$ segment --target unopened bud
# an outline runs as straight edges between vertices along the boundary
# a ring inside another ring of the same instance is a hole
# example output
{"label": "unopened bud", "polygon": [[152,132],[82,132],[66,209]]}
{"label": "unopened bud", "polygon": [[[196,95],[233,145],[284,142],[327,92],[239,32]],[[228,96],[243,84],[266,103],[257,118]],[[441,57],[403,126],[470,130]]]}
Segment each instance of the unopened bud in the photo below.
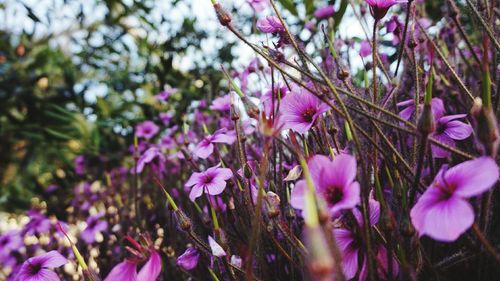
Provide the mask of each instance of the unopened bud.
{"label": "unopened bud", "polygon": [[217,3],[213,5],[213,6],[215,10],[217,17],[219,21],[222,26],[228,26],[232,20],[230,14],[218,3]]}
{"label": "unopened bud", "polygon": [[419,132],[423,134],[424,135],[428,135],[434,131],[435,129],[435,123],[431,105],[429,104],[425,104],[417,126]]}
{"label": "unopened bud", "polygon": [[190,230],[192,226],[192,222],[191,221],[187,216],[181,209],[177,209],[174,213],[175,216],[179,227],[183,230],[185,231],[189,231]]}
{"label": "unopened bud", "polygon": [[476,97],[473,106],[471,110],[471,114],[473,118],[473,122],[475,134],[477,139],[481,144],[484,148],[486,154],[494,158],[495,158],[497,153],[500,140],[497,123],[494,112],[490,108],[486,108],[483,104],[481,98]]}

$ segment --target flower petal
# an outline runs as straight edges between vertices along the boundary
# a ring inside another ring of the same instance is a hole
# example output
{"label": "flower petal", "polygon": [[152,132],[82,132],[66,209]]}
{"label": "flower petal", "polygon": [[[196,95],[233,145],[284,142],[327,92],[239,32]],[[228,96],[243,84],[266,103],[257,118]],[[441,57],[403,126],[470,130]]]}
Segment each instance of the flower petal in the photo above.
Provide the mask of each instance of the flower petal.
{"label": "flower petal", "polygon": [[[499,168],[495,161],[489,157],[481,157],[476,159],[464,162],[451,168],[445,172],[446,184],[456,187],[454,191],[456,195],[467,198],[478,195],[488,190],[495,184],[499,177]],[[436,180],[440,180],[438,177]]]}
{"label": "flower petal", "polygon": [[192,247],[190,247],[186,249],[186,250],[182,255],[177,258],[177,265],[181,267],[186,270],[191,270],[195,268],[197,266],[200,254],[199,253],[197,249]]}
{"label": "flower petal", "polygon": [[42,255],[28,259],[28,261],[32,264],[39,264],[43,267],[47,268],[48,267],[50,268],[59,267],[67,263],[68,261],[67,259],[58,252],[54,250],[53,250]]}
{"label": "flower petal", "polygon": [[198,185],[193,186],[190,192],[189,197],[192,202],[194,202],[196,198],[200,197],[203,193],[203,187],[204,186],[196,184]]}
{"label": "flower petal", "polygon": [[161,272],[162,268],[162,263],[161,258],[157,251],[153,249],[153,250],[150,251],[151,255],[149,259],[143,267],[142,267],[137,276],[137,281],[154,281],[157,279]]}
{"label": "flower petal", "polygon": [[125,260],[114,267],[104,280],[105,281],[118,281],[116,280],[125,281],[137,281],[136,263],[129,260]]}
{"label": "flower petal", "polygon": [[474,213],[472,208],[468,202],[457,196],[453,196],[448,199],[440,201],[430,207],[425,218],[423,232],[432,238],[439,241],[449,242],[454,241],[472,225],[474,221]]}
{"label": "flower petal", "polygon": [[292,190],[290,198],[290,203],[292,207],[297,209],[304,210],[305,208],[305,197],[304,199],[306,188],[306,184],[305,180],[302,180],[297,182]]}
{"label": "flower petal", "polygon": [[222,247],[210,236],[208,236],[208,241],[213,255],[217,257],[227,256],[226,255],[226,253]]}
{"label": "flower petal", "polygon": [[462,140],[468,138],[472,133],[472,128],[470,125],[460,121],[456,121],[447,122],[446,127],[444,133],[447,135],[451,138],[457,140]]}

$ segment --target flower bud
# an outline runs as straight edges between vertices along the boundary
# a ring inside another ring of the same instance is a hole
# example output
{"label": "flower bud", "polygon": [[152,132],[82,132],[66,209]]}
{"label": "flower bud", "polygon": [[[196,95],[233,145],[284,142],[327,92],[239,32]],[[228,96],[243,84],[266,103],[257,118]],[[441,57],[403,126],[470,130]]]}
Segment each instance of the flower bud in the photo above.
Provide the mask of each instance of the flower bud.
{"label": "flower bud", "polygon": [[417,129],[418,127],[418,131],[424,135],[428,135],[434,131],[436,126],[435,124],[434,117],[432,112],[432,108],[430,104],[425,104],[421,115],[419,119]]}
{"label": "flower bud", "polygon": [[215,10],[217,17],[219,21],[222,26],[228,26],[232,20],[230,15],[219,3],[215,3],[213,6]]}
{"label": "flower bud", "polygon": [[177,209],[174,213],[175,216],[178,224],[181,229],[185,231],[187,231],[191,230],[192,224],[192,222],[191,221],[181,209]]}
{"label": "flower bud", "polygon": [[471,114],[473,118],[473,122],[476,139],[480,142],[484,149],[486,154],[494,158],[496,157],[497,152],[500,141],[497,122],[493,110],[486,108],[483,104],[481,98],[476,97],[473,105],[471,110]]}

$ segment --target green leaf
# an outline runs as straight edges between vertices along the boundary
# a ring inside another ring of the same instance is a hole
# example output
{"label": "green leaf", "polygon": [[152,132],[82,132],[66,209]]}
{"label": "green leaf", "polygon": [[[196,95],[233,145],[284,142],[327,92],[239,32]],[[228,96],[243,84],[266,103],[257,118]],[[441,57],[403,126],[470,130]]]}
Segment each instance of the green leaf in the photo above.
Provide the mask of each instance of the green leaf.
{"label": "green leaf", "polygon": [[338,11],[335,14],[333,18],[334,18],[334,30],[337,30],[338,26],[340,23],[346,11],[348,4],[348,0],[341,0],[340,6]]}
{"label": "green leaf", "polygon": [[294,3],[293,0],[278,0],[281,5],[291,13],[295,16],[298,16],[298,12]]}
{"label": "green leaf", "polygon": [[306,9],[306,15],[308,16],[313,14],[315,10],[314,0],[304,0],[304,2]]}

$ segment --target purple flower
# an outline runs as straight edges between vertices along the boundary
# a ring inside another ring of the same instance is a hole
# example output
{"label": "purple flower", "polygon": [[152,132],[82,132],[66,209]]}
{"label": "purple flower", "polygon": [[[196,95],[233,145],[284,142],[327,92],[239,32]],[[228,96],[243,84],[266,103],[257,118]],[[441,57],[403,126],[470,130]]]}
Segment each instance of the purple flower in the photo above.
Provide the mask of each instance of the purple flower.
{"label": "purple flower", "polygon": [[85,174],[85,157],[82,155],[78,155],[74,160],[74,165],[75,173],[80,176]]}
{"label": "purple flower", "polygon": [[219,168],[219,165],[212,167],[203,172],[194,172],[188,180],[185,185],[185,187],[192,187],[189,197],[193,203],[196,198],[201,196],[204,192],[210,195],[217,195],[223,192],[226,186],[226,180],[230,179],[233,175],[231,170],[227,168]]}
{"label": "purple flower", "polygon": [[188,247],[184,253],[180,256],[177,259],[177,265],[186,270],[191,270],[193,269],[197,266],[200,254],[199,253],[197,249],[193,247]]}
{"label": "purple flower", "polygon": [[[359,232],[352,231],[344,228],[337,228],[333,230],[336,241],[342,254],[342,267],[345,275],[348,280],[354,278],[359,270],[359,276],[357,280],[366,280],[367,276],[367,264],[366,253],[363,253],[364,249],[362,243],[362,237],[359,237]],[[386,276],[388,267],[387,250],[381,245],[374,244],[374,248],[378,265],[377,272],[380,277]],[[370,218],[369,216],[370,227],[374,226],[379,221],[380,215],[380,205],[377,201],[370,198],[369,202]],[[361,212],[357,209],[353,209],[353,215],[361,229],[364,227],[364,223]],[[397,275],[398,270],[397,261],[393,259],[393,274]],[[362,258],[360,270],[358,259]]]}
{"label": "purple flower", "polygon": [[210,109],[215,110],[222,112],[229,112],[231,108],[230,94],[228,94],[221,97],[214,99],[210,107]]}
{"label": "purple flower", "polygon": [[264,33],[281,33],[285,31],[285,30],[283,26],[277,17],[273,16],[267,16],[266,18],[262,18],[257,21],[256,25],[259,30]]}
{"label": "purple flower", "polygon": [[360,44],[360,54],[363,58],[368,56],[372,53],[372,49],[370,43],[369,44],[368,40],[363,40]]}
{"label": "purple flower", "polygon": [[177,92],[177,89],[175,88],[170,88],[161,92],[154,97],[159,101],[166,101],[170,96],[176,92]]}
{"label": "purple flower", "polygon": [[139,138],[151,139],[153,137],[158,133],[159,129],[159,128],[154,122],[147,120],[135,126],[136,136]]}
{"label": "purple flower", "polygon": [[436,176],[433,182],[419,199],[410,212],[412,222],[420,236],[427,235],[436,240],[443,241],[454,241],[472,225],[474,221],[474,212],[472,206],[468,203],[466,199],[476,196],[490,189],[497,182],[499,175],[499,169],[495,161],[488,157],[482,157],[470,161],[466,161],[447,170],[446,167],[442,168]]}
{"label": "purple flower", "polygon": [[30,258],[24,262],[15,280],[22,281],[59,281],[60,279],[55,272],[53,272],[47,268],[52,268],[59,267],[67,263],[67,259],[60,254],[56,251],[50,251],[50,252],[34,257]]}
{"label": "purple flower", "polygon": [[322,19],[327,18],[334,15],[334,7],[333,5],[329,5],[324,7],[319,8],[314,12],[314,16],[317,18]]}
{"label": "purple flower", "polygon": [[49,231],[52,225],[51,224],[50,220],[44,215],[37,210],[32,210],[28,211],[28,213],[29,218],[30,216],[30,221],[24,226],[24,230],[27,235],[32,235],[36,234],[45,233]]}
{"label": "purple flower", "polygon": [[[412,99],[410,99],[405,101],[397,103],[397,106],[406,106],[403,110],[399,112],[400,117],[406,120],[409,120],[413,114],[415,110],[415,105],[414,107],[415,101]],[[444,115],[445,112],[444,105],[443,101],[439,98],[432,98],[431,103],[432,111],[434,116],[436,120],[440,118]],[[423,106],[423,104],[419,104],[419,112],[422,112]]]}
{"label": "purple flower", "polygon": [[379,20],[383,18],[386,14],[389,8],[396,4],[401,3],[405,3],[408,1],[406,0],[365,0],[368,5],[370,6],[370,10],[373,17],[377,20]]}
{"label": "purple flower", "polygon": [[285,129],[291,129],[299,133],[303,134],[309,130],[320,115],[325,112],[328,111],[329,107],[310,92],[301,88],[296,88],[289,92],[282,101],[280,106],[281,116],[280,120],[283,124]]}
{"label": "purple flower", "polygon": [[216,131],[214,134],[208,135],[201,140],[201,141],[196,147],[193,152],[195,155],[203,159],[207,158],[213,153],[214,149],[214,143],[222,143],[231,144],[232,142],[230,137],[225,134],[227,130],[224,128]]}
{"label": "purple flower", "polygon": [[[267,91],[261,96],[260,101],[263,106],[264,111],[267,116],[271,116],[273,104],[273,93],[272,89],[270,89]],[[278,94],[279,94],[281,99],[285,98],[288,91],[288,89],[286,85],[275,85],[274,90],[274,105],[275,109],[277,108],[279,99]]]}
{"label": "purple flower", "polygon": [[[315,155],[308,161],[308,165],[312,179],[315,184],[317,194],[325,200],[331,216],[335,217],[340,210],[350,209],[354,207],[359,203],[360,197],[360,188],[359,183],[355,181],[356,173],[356,161],[354,157],[347,154],[336,155],[333,161],[326,156],[320,155]],[[297,182],[291,194],[291,198],[290,202],[293,207],[297,209],[305,210],[305,201],[304,197],[307,186],[305,179]]]}
{"label": "purple flower", "polygon": [[[453,115],[444,116],[438,119],[436,123],[436,131],[432,135],[434,138],[442,143],[449,145],[447,146],[455,147],[455,140],[462,140],[468,138],[472,133],[472,128],[469,124],[456,120],[462,118],[466,117],[466,114],[459,114]],[[451,154],[447,151],[438,146],[432,145],[431,147],[433,156],[437,158],[446,158]]]}
{"label": "purple flower", "polygon": [[161,164],[165,161],[165,157],[161,151],[156,147],[151,147],[143,153],[138,159],[136,169],[137,169],[137,173],[141,173],[144,169],[145,165],[151,162],[156,158],[158,158]]}
{"label": "purple flower", "polygon": [[91,244],[95,241],[95,237],[97,233],[103,231],[107,229],[108,225],[106,221],[100,220],[104,215],[104,214],[105,213],[101,212],[97,214],[88,218],[86,222],[87,226],[81,233],[81,237],[87,244]]}

